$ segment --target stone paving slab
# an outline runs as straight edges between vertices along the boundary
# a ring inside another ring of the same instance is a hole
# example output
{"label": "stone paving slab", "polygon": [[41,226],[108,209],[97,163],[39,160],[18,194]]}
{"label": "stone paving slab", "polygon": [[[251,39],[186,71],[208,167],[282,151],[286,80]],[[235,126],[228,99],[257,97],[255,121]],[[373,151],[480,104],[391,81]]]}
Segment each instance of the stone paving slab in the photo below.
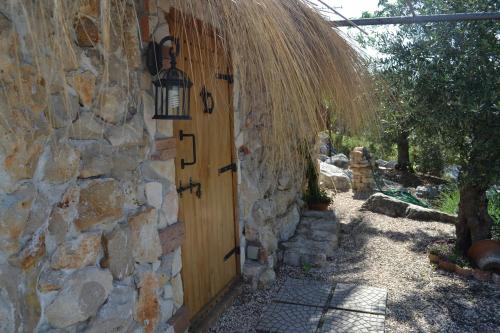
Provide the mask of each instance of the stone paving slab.
{"label": "stone paving slab", "polygon": [[266,309],[262,318],[256,329],[258,332],[267,333],[315,333],[319,323],[323,310],[322,308],[292,304],[280,303],[271,303]]}
{"label": "stone paving slab", "polygon": [[284,283],[274,300],[280,302],[291,303],[305,305],[315,306],[323,308],[327,305],[328,298],[332,289],[332,285],[328,283],[318,281],[295,279],[289,278]]}
{"label": "stone paving slab", "polygon": [[330,308],[350,310],[385,315],[386,309],[387,292],[385,289],[349,284],[338,283],[336,287],[329,305]]}
{"label": "stone paving slab", "polygon": [[318,333],[384,333],[385,325],[385,315],[380,315],[340,310],[329,310],[323,317],[323,324]]}

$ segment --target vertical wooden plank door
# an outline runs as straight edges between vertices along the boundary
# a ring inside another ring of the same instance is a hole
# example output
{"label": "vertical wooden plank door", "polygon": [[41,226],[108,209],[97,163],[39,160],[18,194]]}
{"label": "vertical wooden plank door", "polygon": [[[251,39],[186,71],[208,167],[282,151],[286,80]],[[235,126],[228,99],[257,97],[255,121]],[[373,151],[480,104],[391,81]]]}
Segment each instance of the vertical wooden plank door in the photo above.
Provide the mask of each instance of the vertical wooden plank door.
{"label": "vertical wooden plank door", "polygon": [[[216,73],[228,74],[229,62],[213,34],[208,31],[197,30],[195,21],[185,22],[186,18],[170,17],[169,22],[172,35],[181,41],[181,51],[178,59],[178,67],[187,73],[192,82],[190,115],[192,120],[174,122],[174,133],[177,137],[176,177],[177,185],[188,185],[190,180],[201,184],[201,197],[196,196],[196,190],[183,192],[180,198],[179,220],[186,224],[186,240],[182,248],[183,268],[182,273],[185,303],[193,317],[237,276],[237,264],[236,255],[224,258],[236,246],[235,231],[233,171],[219,173],[219,169],[232,163],[233,149],[231,91],[229,82],[215,78]],[[208,100],[208,106],[213,107],[212,113],[206,113],[201,93],[204,88],[211,96]],[[181,159],[191,163],[194,155],[194,148],[196,153],[196,164],[181,168]],[[182,141],[179,135],[181,131],[185,134],[194,134],[196,142],[195,148],[191,137],[185,137]]]}

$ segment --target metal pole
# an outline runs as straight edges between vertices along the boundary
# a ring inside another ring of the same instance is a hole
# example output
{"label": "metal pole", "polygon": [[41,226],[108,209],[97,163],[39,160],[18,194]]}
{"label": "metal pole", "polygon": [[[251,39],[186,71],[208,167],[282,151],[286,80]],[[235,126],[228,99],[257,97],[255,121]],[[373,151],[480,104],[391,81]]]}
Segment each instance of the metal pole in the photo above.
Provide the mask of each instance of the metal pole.
{"label": "metal pole", "polygon": [[428,15],[407,16],[393,17],[367,18],[362,19],[340,20],[331,21],[332,26],[337,27],[352,27],[353,25],[360,26],[383,25],[412,24],[421,24],[435,22],[449,22],[470,21],[493,20],[500,20],[500,12],[485,12],[481,13],[464,13],[450,14]]}

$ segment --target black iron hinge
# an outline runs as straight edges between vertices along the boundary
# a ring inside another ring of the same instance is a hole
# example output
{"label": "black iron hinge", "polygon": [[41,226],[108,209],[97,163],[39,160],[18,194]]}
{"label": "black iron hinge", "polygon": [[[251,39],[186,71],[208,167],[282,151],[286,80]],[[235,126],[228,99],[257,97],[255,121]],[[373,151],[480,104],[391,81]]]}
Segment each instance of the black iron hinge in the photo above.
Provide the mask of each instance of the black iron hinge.
{"label": "black iron hinge", "polygon": [[216,78],[222,80],[228,81],[229,84],[233,84],[234,82],[234,76],[230,74],[224,74],[218,73],[217,75],[216,73]]}
{"label": "black iron hinge", "polygon": [[229,171],[236,172],[237,172],[237,167],[236,163],[232,163],[228,165],[220,168],[219,170],[219,174],[221,174]]}
{"label": "black iron hinge", "polygon": [[239,256],[241,253],[240,247],[238,246],[237,246],[230,251],[224,256],[224,261],[227,261],[231,256],[235,254]]}

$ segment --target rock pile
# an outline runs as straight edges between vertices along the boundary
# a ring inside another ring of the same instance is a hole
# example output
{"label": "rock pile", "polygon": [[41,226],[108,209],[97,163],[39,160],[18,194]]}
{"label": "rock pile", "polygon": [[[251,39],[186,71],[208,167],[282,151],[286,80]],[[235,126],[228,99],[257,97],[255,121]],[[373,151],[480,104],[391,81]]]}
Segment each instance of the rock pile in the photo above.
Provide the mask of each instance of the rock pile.
{"label": "rock pile", "polygon": [[373,192],[374,188],[374,180],[372,175],[372,171],[371,167],[370,162],[365,156],[363,147],[357,147],[350,153],[350,167],[353,173],[352,186],[353,192],[356,194],[364,194]]}
{"label": "rock pile", "polygon": [[295,235],[287,242],[280,244],[284,250],[283,257],[284,263],[294,266],[310,265],[314,267],[320,267],[326,264],[327,258],[332,257],[338,247],[338,234],[339,228],[333,211],[304,211],[302,218]]}

